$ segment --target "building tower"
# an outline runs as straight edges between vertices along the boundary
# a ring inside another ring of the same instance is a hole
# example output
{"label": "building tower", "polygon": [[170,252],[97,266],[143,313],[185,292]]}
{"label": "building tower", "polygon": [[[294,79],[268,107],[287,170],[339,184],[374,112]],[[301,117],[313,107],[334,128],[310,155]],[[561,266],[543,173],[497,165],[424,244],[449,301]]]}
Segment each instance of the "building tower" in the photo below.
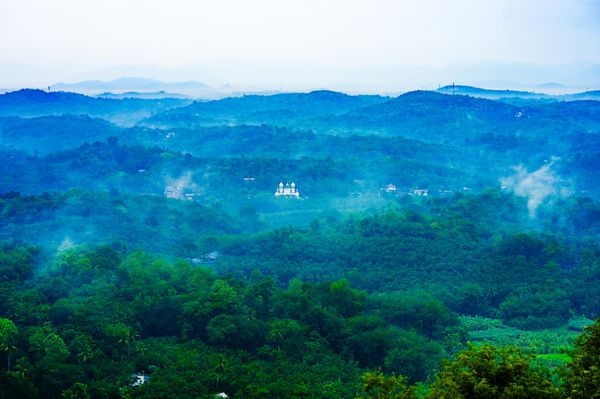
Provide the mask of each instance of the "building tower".
{"label": "building tower", "polygon": [[274,192],[275,197],[292,197],[299,198],[300,194],[297,188],[295,183],[293,181],[291,184],[287,183],[284,185],[282,181],[281,181],[275,193]]}

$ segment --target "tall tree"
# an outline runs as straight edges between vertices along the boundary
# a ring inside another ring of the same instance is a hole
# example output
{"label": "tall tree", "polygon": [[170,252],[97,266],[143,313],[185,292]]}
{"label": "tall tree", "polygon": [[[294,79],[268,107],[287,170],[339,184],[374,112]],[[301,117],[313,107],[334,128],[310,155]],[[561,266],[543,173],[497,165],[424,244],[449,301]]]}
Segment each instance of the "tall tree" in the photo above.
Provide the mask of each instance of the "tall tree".
{"label": "tall tree", "polygon": [[558,387],[552,384],[549,369],[534,362],[531,356],[524,355],[517,347],[495,347],[488,345],[477,347],[471,345],[468,349],[460,353],[453,359],[444,363],[427,396],[428,399],[545,399],[560,398],[560,392]]}
{"label": "tall tree", "polygon": [[565,396],[570,399],[595,399],[600,398],[600,317],[595,323],[585,328],[581,335],[577,338],[574,344],[574,348],[571,354],[572,359],[565,371],[565,379],[564,388]]}
{"label": "tall tree", "polygon": [[5,318],[0,318],[0,349],[7,354],[7,370],[10,371],[11,365],[11,359],[12,355],[17,349],[15,343],[16,337],[18,333],[18,329],[12,320]]}

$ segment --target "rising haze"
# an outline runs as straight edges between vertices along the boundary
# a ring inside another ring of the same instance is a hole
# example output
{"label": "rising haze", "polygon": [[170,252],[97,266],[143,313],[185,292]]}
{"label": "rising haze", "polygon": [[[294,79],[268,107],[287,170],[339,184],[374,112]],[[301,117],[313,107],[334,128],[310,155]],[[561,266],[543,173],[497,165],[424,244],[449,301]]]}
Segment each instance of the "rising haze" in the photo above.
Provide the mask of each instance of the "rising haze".
{"label": "rising haze", "polygon": [[0,4],[0,87],[44,86],[61,81],[71,82],[87,79],[112,79],[125,76],[140,76],[173,81],[195,79],[217,87],[227,83],[243,87],[290,90],[323,87],[343,90],[388,92],[421,87],[432,88],[453,80],[471,84],[502,85],[509,81],[532,85],[558,80],[567,85],[582,87],[599,83],[600,43],[600,2],[595,0],[559,1],[404,1],[383,0],[285,1],[266,0],[186,1],[126,1],[24,0],[19,2],[3,0]]}

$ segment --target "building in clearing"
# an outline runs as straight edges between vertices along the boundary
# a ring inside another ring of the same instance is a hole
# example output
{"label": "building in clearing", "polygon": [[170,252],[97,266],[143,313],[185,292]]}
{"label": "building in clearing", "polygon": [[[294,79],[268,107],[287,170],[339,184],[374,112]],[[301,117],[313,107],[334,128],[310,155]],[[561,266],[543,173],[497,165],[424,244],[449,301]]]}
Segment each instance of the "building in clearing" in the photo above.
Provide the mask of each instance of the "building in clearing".
{"label": "building in clearing", "polygon": [[137,374],[132,374],[133,382],[130,386],[140,386],[150,381],[150,377],[145,375],[145,372],[144,374],[143,370],[141,374],[135,373]]}
{"label": "building in clearing", "polygon": [[428,190],[426,189],[413,188],[409,193],[409,195],[416,196],[428,196]]}
{"label": "building in clearing", "polygon": [[274,192],[275,197],[292,197],[299,198],[300,194],[294,182],[290,183],[292,184],[286,183],[284,187],[284,185],[282,181],[281,181],[275,193]]}

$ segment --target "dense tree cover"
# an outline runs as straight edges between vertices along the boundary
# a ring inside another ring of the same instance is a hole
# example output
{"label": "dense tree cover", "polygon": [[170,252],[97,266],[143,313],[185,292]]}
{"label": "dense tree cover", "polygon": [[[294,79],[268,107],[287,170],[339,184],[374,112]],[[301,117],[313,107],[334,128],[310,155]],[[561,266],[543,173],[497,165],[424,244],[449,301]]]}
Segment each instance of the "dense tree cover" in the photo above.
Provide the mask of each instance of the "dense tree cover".
{"label": "dense tree cover", "polygon": [[148,117],[156,112],[189,104],[188,100],[170,98],[166,99],[146,100],[130,98],[118,99],[97,98],[69,92],[47,92],[28,88],[0,95],[0,116],[22,116],[29,117],[67,114],[97,116],[111,120],[129,124],[133,121]]}
{"label": "dense tree cover", "polygon": [[[305,102],[283,101],[286,95],[266,97],[251,96],[201,103],[160,113],[151,118],[148,125],[166,128],[201,128],[214,125],[271,124],[290,129],[310,129],[322,137],[324,133],[335,135],[369,135],[370,141],[374,135],[401,137],[437,145],[451,145],[460,152],[460,165],[453,161],[446,165],[453,169],[478,171],[480,178],[491,176],[498,178],[511,166],[522,164],[536,168],[552,156],[560,157],[561,161],[557,168],[564,177],[570,180],[574,190],[597,193],[598,137],[600,126],[598,101],[580,101],[539,103],[533,100],[516,105],[474,97],[446,95],[434,92],[418,91],[407,93],[393,99],[378,100],[360,107],[359,98],[355,98],[353,107],[348,108],[347,96],[330,94],[327,98],[327,106],[321,105],[316,92],[298,96]],[[436,187],[441,184],[430,171],[412,184]],[[426,156],[429,164],[436,164],[444,146]],[[302,148],[312,143],[301,142],[294,147],[297,137],[282,148]],[[242,142],[249,142],[244,151],[252,151],[251,130]],[[337,148],[332,145],[313,145],[313,150]],[[371,163],[372,159],[361,156],[362,164]],[[318,112],[301,112],[316,105]],[[415,176],[408,169],[402,176]],[[446,171],[445,180],[452,180]]]}
{"label": "dense tree cover", "polygon": [[[228,158],[218,159],[196,158],[190,155],[157,148],[120,146],[115,138],[103,143],[86,144],[76,149],[40,157],[32,156],[19,152],[2,152],[5,160],[0,169],[1,175],[0,179],[6,190],[27,193],[53,192],[76,188],[92,190],[118,190],[123,192],[162,195],[170,182],[189,175],[185,188],[205,202],[213,202],[232,200],[239,204],[250,195],[258,195],[268,193],[267,197],[272,197],[272,193],[281,179],[302,181],[305,195],[323,194],[345,196],[352,187],[352,176],[345,164],[326,159],[310,158],[282,160],[271,158]],[[254,177],[252,182],[245,181],[244,177]]]}
{"label": "dense tree cover", "polygon": [[566,395],[569,399],[600,398],[600,320],[594,324],[585,328],[584,332],[579,336],[575,342],[573,351],[571,352],[572,360],[566,369],[563,374],[565,380],[564,389]]}
{"label": "dense tree cover", "polygon": [[284,94],[272,96],[248,96],[198,103],[157,114],[148,120],[148,124],[162,126],[193,126],[272,123],[293,128],[298,126],[309,127],[321,133],[326,132],[344,133],[351,132],[365,132],[390,135],[401,135],[427,141],[464,143],[466,139],[483,134],[504,132],[540,136],[549,131],[564,133],[598,127],[598,101],[580,101],[540,103],[534,100],[517,106],[502,102],[460,95],[456,96],[427,91],[414,91],[392,99],[372,96],[347,96],[340,93],[326,92],[315,92],[304,94]]}
{"label": "dense tree cover", "polygon": [[[77,148],[86,141],[92,143],[114,135],[129,146],[121,149],[121,153],[138,153],[127,158],[137,158],[139,168],[129,170],[127,165],[118,165],[116,172],[126,173],[148,168],[138,159],[145,157],[136,146],[157,147],[198,157],[203,160],[186,166],[198,177],[206,175],[215,158],[242,158],[238,163],[247,176],[256,172],[254,168],[243,169],[246,157],[268,161],[274,175],[262,173],[257,181],[261,190],[272,187],[280,178],[302,180],[313,196],[331,189],[329,195],[341,197],[353,192],[376,192],[390,182],[406,190],[411,187],[428,187],[433,190],[455,190],[465,186],[479,189],[489,185],[497,185],[499,179],[511,173],[511,167],[522,164],[534,171],[553,157],[560,158],[554,169],[569,182],[568,189],[597,195],[599,141],[598,101],[581,101],[517,107],[499,102],[465,96],[452,96],[431,92],[411,92],[394,99],[364,96],[353,97],[337,93],[316,92],[305,94],[286,94],[271,96],[250,96],[198,103],[155,115],[167,121],[121,129],[98,119],[58,114],[51,109],[60,101],[60,93],[46,93],[24,102],[56,116],[27,119],[11,117],[0,120],[0,147],[40,153]],[[40,169],[50,169],[67,180],[63,183],[41,178],[34,183],[4,181],[9,190],[33,192],[31,186],[44,183],[42,189],[48,191],[78,187],[78,182],[89,176],[76,175],[68,179],[71,171],[60,158],[71,158],[74,154],[63,154],[58,158],[34,160]],[[124,189],[133,186],[147,187],[147,176],[110,176],[94,176],[99,187]],[[98,115],[88,110],[103,107],[97,101],[118,102],[127,100],[107,100],[76,95],[66,103],[76,106],[81,103],[90,115]],[[332,162],[315,162],[312,158],[325,161],[330,158],[346,171],[343,179],[318,175]],[[103,150],[95,147],[96,155],[85,149],[93,169],[102,169]],[[11,105],[18,93],[8,93],[5,97],[7,115],[23,115]],[[242,177],[220,170],[229,184],[239,188]],[[154,169],[164,169],[161,177],[172,172],[172,161],[154,164]],[[127,104],[116,108],[117,117],[127,118]],[[325,117],[315,119],[303,111],[306,107]],[[216,122],[194,123],[194,119],[216,118]],[[21,164],[15,163],[1,174],[22,168]],[[286,165],[277,161],[304,160]],[[271,112],[282,113],[282,118],[270,117]],[[247,120],[236,116],[247,113],[252,116]],[[349,128],[354,136],[340,135]],[[312,168],[302,168],[305,163],[317,164]],[[306,124],[298,122],[299,117],[308,119]],[[188,115],[191,121],[177,119]],[[386,137],[377,136],[382,129]],[[17,155],[3,154],[8,159]]]}
{"label": "dense tree cover", "polygon": [[587,130],[597,130],[599,101],[556,102],[543,104],[534,102],[530,105],[516,106],[497,101],[465,96],[456,96],[427,91],[413,91],[382,103],[352,110],[346,114],[322,119],[313,122],[314,129],[319,129],[319,123],[323,124],[319,131],[346,131],[355,132],[360,130],[389,135],[400,135],[430,142],[453,143],[463,143],[467,140],[485,134],[496,134],[509,132],[514,135],[535,138],[543,138],[546,143],[565,138],[574,133]]}
{"label": "dense tree cover", "polygon": [[[272,279],[255,276],[247,281],[225,278],[186,262],[171,263],[139,251],[127,254],[119,245],[62,251],[50,260],[33,247],[2,244],[0,263],[2,267],[0,322],[1,394],[5,397],[33,398],[82,397],[116,398],[211,397],[220,391],[236,397],[385,397],[412,398],[418,392],[431,398],[562,397],[557,380],[549,370],[515,348],[473,347],[460,352],[463,339],[456,315],[430,297],[411,302],[411,297],[378,297],[351,288],[347,280],[325,283],[313,283],[292,279],[286,288],[278,288]],[[594,397],[599,323],[587,329],[576,342],[572,362],[565,371],[565,395],[572,397]],[[410,382],[422,381],[434,377],[431,387],[409,387]],[[144,372],[149,380],[135,387],[135,374]],[[442,358],[454,353],[453,359],[445,360],[438,375],[432,376]]]}
{"label": "dense tree cover", "polygon": [[[600,315],[600,237],[598,101],[547,104],[534,101],[497,101],[416,91],[393,99],[375,96],[351,96],[330,92],[243,97],[189,104],[180,100],[96,99],[80,95],[25,90],[0,96],[0,263],[0,397],[40,398],[210,398],[223,391],[232,397],[388,398],[595,397],[597,393],[598,323],[584,331],[569,353],[559,353],[590,320]],[[303,196],[300,200],[272,198],[279,180],[296,181]],[[429,188],[429,196],[410,195],[415,187]],[[150,379],[134,386],[140,373]],[[569,363],[559,371],[547,369]],[[383,190],[389,182],[398,188]]]}
{"label": "dense tree cover", "polygon": [[447,398],[451,399],[470,398],[478,399],[507,398],[600,398],[600,388],[598,384],[598,353],[600,349],[600,318],[595,323],[587,327],[577,339],[572,352],[573,360],[557,372],[548,368],[517,348],[511,346],[497,347],[486,345],[476,347],[470,344],[468,348],[455,355],[452,359],[447,359],[442,362],[440,369],[431,383],[427,386],[407,386],[405,379],[394,375],[385,375],[378,371],[363,373],[362,393],[357,398],[425,398],[430,399]]}
{"label": "dense tree cover", "polygon": [[472,347],[462,352],[453,359],[445,362],[432,385],[427,395],[428,398],[451,399],[473,398],[484,399],[506,399],[511,398],[544,399],[561,398],[559,387],[553,384],[550,370],[534,363],[517,349],[513,347],[497,348],[485,345],[479,348]]}
{"label": "dense tree cover", "polygon": [[[141,252],[125,253],[120,246],[102,246],[89,250],[72,249],[60,252],[55,259],[41,263],[36,248],[4,244],[0,261],[3,278],[0,289],[3,299],[0,311],[0,345],[7,384],[32,397],[56,397],[86,390],[93,397],[114,397],[124,388],[133,397],[210,397],[210,393],[225,391],[237,397],[350,397],[356,390],[362,368],[382,368],[388,372],[404,373],[413,381],[425,379],[437,366],[438,359],[446,353],[446,333],[458,328],[458,321],[448,309],[438,304],[440,318],[419,321],[421,308],[404,309],[406,320],[399,316],[402,306],[389,318],[385,302],[372,300],[365,292],[352,289],[346,280],[329,283],[311,283],[292,279],[286,289],[278,288],[271,279],[253,279],[247,282],[221,277],[185,262],[169,263]],[[130,387],[132,374],[142,370],[151,377],[151,382],[135,389]]]}
{"label": "dense tree cover", "polygon": [[92,141],[105,140],[109,137],[118,135],[121,131],[116,126],[102,119],[81,115],[66,115],[62,116],[46,116],[34,118],[0,117],[0,146],[10,150],[19,150],[33,153],[44,154],[73,148]]}
{"label": "dense tree cover", "polygon": [[[394,300],[389,291],[407,291],[396,302],[428,301],[428,296],[414,290],[422,289],[461,314],[497,317],[516,327],[527,329],[536,329],[565,324],[572,312],[595,318],[600,312],[597,299],[600,294],[596,285],[600,251],[596,243],[585,238],[597,235],[597,223],[592,229],[575,231],[566,225],[562,231],[566,235],[551,235],[534,231],[525,232],[507,222],[518,215],[507,216],[502,226],[487,224],[495,203],[499,207],[493,213],[496,217],[517,207],[501,194],[491,192],[483,196],[488,202],[478,206],[469,198],[433,203],[429,214],[420,214],[413,211],[388,211],[370,216],[351,218],[338,222],[313,224],[309,229],[285,228],[233,240],[223,247],[223,256],[217,261],[217,270],[243,277],[255,271],[278,278],[283,283],[296,276],[313,281],[346,277],[357,287],[373,291],[388,291],[375,299],[388,302],[390,307]],[[482,211],[481,206],[488,207],[488,212]],[[441,214],[434,213],[441,209],[446,211]]]}
{"label": "dense tree cover", "polygon": [[[593,239],[599,233],[597,219],[593,218],[598,206],[595,201],[573,200],[560,206],[561,218],[548,211],[526,225],[527,213],[521,200],[504,193],[491,190],[481,195],[459,196],[418,203],[404,203],[403,208],[341,218],[334,216],[316,220],[306,228],[290,227],[264,231],[258,214],[252,208],[240,209],[239,215],[231,215],[219,206],[205,207],[194,201],[180,201],[152,196],[73,190],[62,194],[26,196],[11,192],[0,197],[0,238],[34,242],[56,250],[78,244],[116,241],[131,249],[142,249],[204,263],[215,260],[206,258],[207,254],[218,251],[214,270],[246,280],[255,272],[274,277],[283,286],[295,277],[314,282],[347,278],[353,286],[370,291],[383,291],[372,298],[392,310],[397,303],[441,303],[461,314],[501,318],[510,325],[522,329],[534,329],[561,326],[575,313],[595,318],[600,313],[598,284],[600,249]],[[406,309],[398,309],[400,316],[394,316],[395,309],[385,315],[407,323]],[[425,333],[432,338],[440,338],[440,331]],[[430,328],[412,323],[409,327],[419,329]],[[430,306],[431,314],[437,314],[436,306]]]}
{"label": "dense tree cover", "polygon": [[171,256],[202,259],[204,255],[216,249],[213,237],[225,234],[234,234],[243,229],[252,229],[259,226],[253,214],[234,219],[217,206],[206,207],[191,201],[179,201],[153,196],[141,196],[123,195],[116,192],[86,192],[78,190],[72,190],[61,194],[44,194],[40,196],[22,196],[17,193],[8,193],[0,196],[0,240],[20,240],[37,243],[54,250],[80,244],[117,241],[130,248],[143,249]]}
{"label": "dense tree cover", "polygon": [[[379,195],[387,183],[394,182],[405,195],[411,187],[452,188],[461,189],[466,184],[477,188],[496,184],[493,178],[482,180],[475,177],[478,171],[477,160],[462,160],[440,149],[433,151],[426,146],[400,139],[381,139],[381,143],[373,143],[371,148],[365,144],[368,140],[358,137],[344,139],[318,140],[308,148],[296,147],[288,155],[268,140],[259,146],[245,143],[256,151],[245,151],[248,156],[233,149],[228,153],[228,145],[242,142],[236,134],[225,141],[216,141],[212,149],[209,141],[200,138],[203,150],[195,152],[208,157],[193,156],[195,146],[188,143],[185,154],[167,148],[183,149],[185,146],[175,144],[166,148],[121,145],[113,136],[102,142],[85,143],[78,147],[41,156],[10,150],[0,150],[0,154],[5,161],[0,167],[0,179],[5,191],[15,191],[29,194],[60,191],[76,188],[92,190],[110,190],[161,195],[169,181],[189,174],[188,189],[204,201],[241,203],[255,197],[260,197],[260,203],[269,202],[277,185],[281,180],[301,182],[303,196],[325,200],[340,200],[370,195]],[[319,148],[330,146],[331,151],[315,151],[312,147]],[[41,145],[38,139],[23,137],[25,141],[32,140]],[[340,141],[335,145],[330,145],[329,141]],[[272,129],[264,126],[260,131]],[[241,131],[244,135],[248,133],[246,129]],[[250,182],[243,178],[254,178]]]}
{"label": "dense tree cover", "polygon": [[356,398],[391,399],[407,399],[414,398],[414,393],[411,387],[406,387],[405,379],[401,376],[397,376],[393,374],[388,376],[384,375],[380,370],[365,373],[362,377],[363,378],[362,393]]}
{"label": "dense tree cover", "polygon": [[342,114],[350,110],[390,100],[386,97],[370,95],[352,96],[336,92],[323,90],[306,93],[286,93],[267,96],[253,95],[245,95],[241,97],[231,97],[216,101],[196,102],[180,109],[174,109],[169,112],[161,113],[148,119],[146,123],[154,125],[182,125],[186,126],[203,125],[220,125],[250,123],[255,124],[259,123],[296,124],[322,116]]}

